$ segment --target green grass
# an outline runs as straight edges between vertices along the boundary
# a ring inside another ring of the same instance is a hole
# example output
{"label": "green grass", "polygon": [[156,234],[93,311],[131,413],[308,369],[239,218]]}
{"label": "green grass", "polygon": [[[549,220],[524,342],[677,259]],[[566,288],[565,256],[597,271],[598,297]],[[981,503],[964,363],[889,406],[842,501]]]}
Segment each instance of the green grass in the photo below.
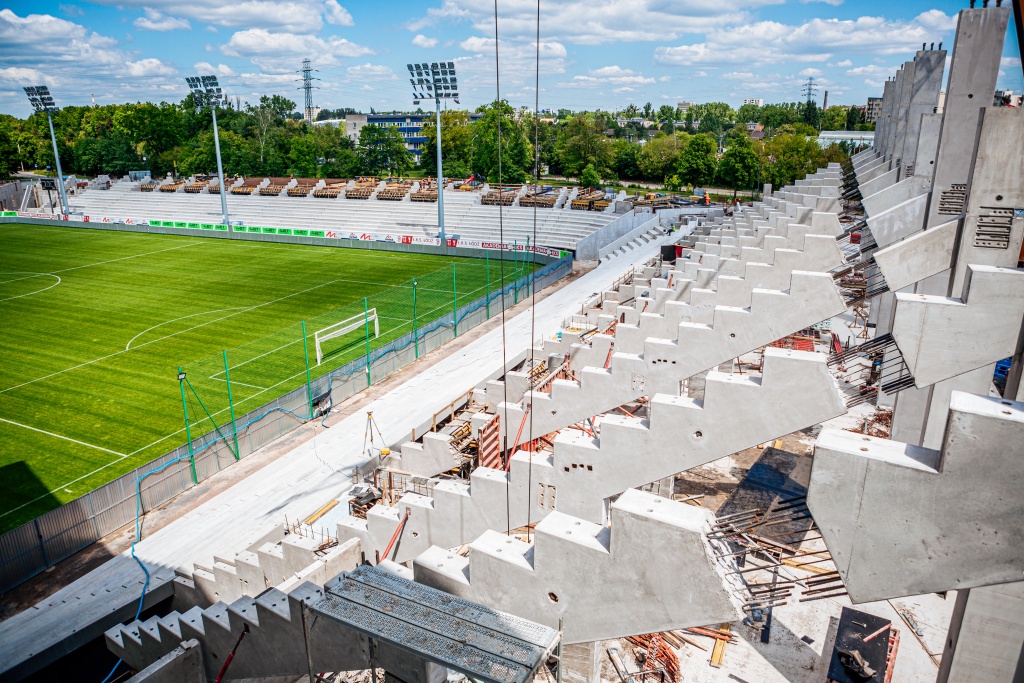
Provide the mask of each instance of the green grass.
{"label": "green grass", "polygon": [[[412,330],[412,278],[417,278],[417,320],[420,325],[452,312],[452,263],[456,263],[459,306],[484,295],[489,274],[492,288],[500,287],[499,267],[485,268],[484,261],[422,255],[25,225],[0,225],[0,445],[0,532],[6,531],[129,471],[185,442],[177,367],[184,366],[198,394],[222,426],[228,419],[221,350],[228,349],[235,411],[239,416],[304,383],[305,368],[299,320],[307,320],[311,361],[315,363],[312,335],[316,330],[362,312],[364,296],[380,317],[380,337],[372,341],[375,347]],[[365,353],[365,335],[359,330],[326,344],[328,355],[312,375],[322,375]],[[191,395],[190,408],[200,411]],[[212,426],[199,424],[200,434]]]}

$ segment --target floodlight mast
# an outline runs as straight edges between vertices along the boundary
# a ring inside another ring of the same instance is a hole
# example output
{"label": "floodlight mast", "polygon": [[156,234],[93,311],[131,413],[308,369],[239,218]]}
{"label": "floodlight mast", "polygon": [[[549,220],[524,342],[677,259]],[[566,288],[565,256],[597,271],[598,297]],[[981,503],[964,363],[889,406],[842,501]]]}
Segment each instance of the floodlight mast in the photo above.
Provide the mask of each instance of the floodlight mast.
{"label": "floodlight mast", "polygon": [[435,63],[407,64],[410,75],[410,82],[413,87],[413,103],[418,105],[420,101],[434,97],[436,108],[436,139],[438,210],[439,236],[442,246],[446,246],[446,239],[444,222],[443,191],[444,184],[442,164],[441,128],[440,102],[442,98],[450,98],[459,104],[459,98],[454,62],[433,62]]}
{"label": "floodlight mast", "polygon": [[223,222],[224,226],[230,226],[230,221],[227,206],[217,123],[216,114],[216,109],[224,100],[224,95],[218,83],[216,76],[204,76],[200,77],[186,77],[186,81],[192,93],[197,108],[202,108],[209,105],[211,109],[215,144],[215,148]]}
{"label": "floodlight mast", "polygon": [[30,86],[24,88],[27,96],[35,111],[44,111],[47,116],[55,158],[59,195],[61,203],[62,213],[66,214],[71,213],[67,199],[62,171],[52,118],[52,113],[57,110],[52,97],[49,92],[47,86]]}

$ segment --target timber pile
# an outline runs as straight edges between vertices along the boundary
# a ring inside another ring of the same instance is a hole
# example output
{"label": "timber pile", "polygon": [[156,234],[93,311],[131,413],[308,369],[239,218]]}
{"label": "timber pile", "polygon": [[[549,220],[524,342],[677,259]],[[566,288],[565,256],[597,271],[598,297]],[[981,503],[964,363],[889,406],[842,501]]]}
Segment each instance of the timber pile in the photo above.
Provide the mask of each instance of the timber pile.
{"label": "timber pile", "polygon": [[287,196],[292,197],[306,197],[320,181],[314,178],[298,178],[295,186],[288,188],[287,192]]}
{"label": "timber pile", "polygon": [[290,182],[291,178],[271,178],[268,185],[260,189],[259,195],[264,196],[279,196]]}
{"label": "timber pile", "polygon": [[487,193],[481,200],[482,204],[487,205],[511,206],[513,203],[521,187],[521,186],[510,185],[502,187],[500,190],[493,190]]}
{"label": "timber pile", "polygon": [[187,181],[187,179],[181,179],[168,184],[162,185],[160,187],[160,192],[175,192],[184,185]]}
{"label": "timber pile", "polygon": [[243,182],[241,186],[231,188],[230,192],[234,195],[251,195],[263,181],[263,178],[246,178]]}
{"label": "timber pile", "polygon": [[347,185],[348,181],[340,179],[325,179],[325,186],[319,189],[315,190],[313,196],[316,198],[329,198],[333,199],[338,197],[344,190]]}
{"label": "timber pile", "polygon": [[378,178],[365,177],[361,177],[356,180],[355,186],[345,191],[345,197],[349,199],[368,199],[376,188],[379,183]]}
{"label": "timber pile", "polygon": [[379,191],[376,196],[377,200],[394,201],[401,201],[408,193],[411,187],[411,183],[404,181],[387,183],[384,189]]}
{"label": "timber pile", "polygon": [[[571,205],[571,209],[575,210],[602,210],[607,207],[608,203],[604,201],[604,192],[600,190],[581,191],[581,190],[576,199],[572,200]],[[600,201],[604,205],[599,209],[595,208],[595,203]]]}
{"label": "timber pile", "polygon": [[[184,188],[184,193],[201,193],[214,178],[211,176],[197,176],[194,182],[186,184]],[[219,183],[217,187],[219,188]]]}
{"label": "timber pile", "polygon": [[549,208],[553,208],[558,198],[559,194],[552,188],[548,187],[542,188],[538,187],[530,189],[520,201],[520,206],[524,207]]}
{"label": "timber pile", "polygon": [[418,190],[410,195],[411,202],[436,202],[438,198],[436,182],[434,179],[425,179],[420,181]]}

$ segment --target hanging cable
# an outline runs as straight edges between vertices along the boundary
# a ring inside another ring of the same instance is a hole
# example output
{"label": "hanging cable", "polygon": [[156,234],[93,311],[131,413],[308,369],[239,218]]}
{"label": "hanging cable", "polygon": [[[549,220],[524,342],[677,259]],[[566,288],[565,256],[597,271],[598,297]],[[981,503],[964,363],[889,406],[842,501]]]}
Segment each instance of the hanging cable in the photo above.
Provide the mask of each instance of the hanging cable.
{"label": "hanging cable", "polygon": [[[500,90],[500,66],[499,43],[498,14],[498,0],[494,0],[496,97],[496,102],[498,181],[499,239],[501,258],[502,297],[501,302],[502,355],[503,365],[503,394],[504,414],[502,418],[503,426],[503,451],[508,459],[512,457],[508,450],[508,415],[507,374],[508,370],[507,357],[506,326],[505,307],[506,309],[504,254],[502,174],[502,141],[501,122],[502,112]],[[508,476],[506,474],[506,519],[507,535],[511,535],[510,500],[510,486]],[[506,469],[511,464],[507,460]]]}
{"label": "hanging cable", "polygon": [[[538,188],[534,191],[539,191],[540,185],[539,112],[539,77],[540,55],[540,0],[537,0],[536,35],[535,94],[534,124],[535,130],[535,180]],[[531,281],[531,328],[530,339],[531,371],[535,365],[534,356],[536,340],[535,325],[536,303],[536,283]],[[527,543],[530,539],[532,516],[532,479],[534,450],[530,449],[530,465],[528,469],[527,504]],[[533,425],[533,407],[534,395],[531,389],[528,409],[529,415],[529,429],[528,438],[530,443],[534,442]],[[533,221],[532,232],[533,246],[537,247],[537,214],[538,208],[536,200],[533,204]]]}

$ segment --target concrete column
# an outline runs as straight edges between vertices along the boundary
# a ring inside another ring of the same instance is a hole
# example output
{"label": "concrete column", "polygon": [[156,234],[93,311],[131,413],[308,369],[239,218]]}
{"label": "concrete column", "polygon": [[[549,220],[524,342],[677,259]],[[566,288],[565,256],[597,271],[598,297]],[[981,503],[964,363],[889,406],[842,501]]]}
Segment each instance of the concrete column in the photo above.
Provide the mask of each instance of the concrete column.
{"label": "concrete column", "polygon": [[876,122],[875,146],[883,159],[887,157],[886,141],[886,137],[889,119],[892,109],[892,105],[894,82],[893,80],[886,80],[884,84],[881,110]]}
{"label": "concrete column", "polygon": [[902,98],[906,63],[897,72],[893,85],[890,110],[887,120],[885,145],[886,149],[887,170],[891,170],[894,165],[895,143],[897,126]]}
{"label": "concrete column", "polygon": [[960,11],[946,94],[933,184],[934,192],[929,206],[926,229],[950,220],[949,209],[942,209],[944,196],[948,201],[953,195],[949,194],[954,184],[966,185],[975,143],[980,108],[991,107],[991,93],[994,92],[1010,11],[1009,7],[994,8],[990,7]]}
{"label": "concrete column", "polygon": [[946,52],[942,50],[918,51],[915,58],[912,84],[902,146],[896,153],[901,160],[901,169],[900,179],[913,174],[916,166],[916,159],[919,147],[919,138],[922,131],[922,116],[933,114],[937,108],[945,61]]}
{"label": "concrete column", "polygon": [[[916,60],[904,62],[899,90],[899,98],[896,104],[895,117],[895,124],[891,135],[892,153],[892,162],[889,169],[901,169],[903,151],[908,126],[917,65]],[[897,182],[902,176],[898,171],[896,178]]]}
{"label": "concrete column", "polygon": [[957,598],[942,656],[937,683],[1019,683],[1024,677],[1024,625],[1019,617],[1024,611],[1024,581],[1009,584],[981,587],[958,591]]}
{"label": "concrete column", "polygon": [[926,113],[921,116],[920,129],[913,168],[908,170],[908,175],[912,169],[914,177],[932,179],[934,172],[938,142],[942,120],[942,114],[934,113]]}
{"label": "concrete column", "polygon": [[[990,7],[960,11],[940,130],[925,229],[933,228],[963,214],[968,205],[966,193],[978,147],[982,108],[990,107],[988,93],[994,91],[1009,15],[1009,7]],[[921,389],[911,389],[900,393],[896,398],[893,422],[893,436],[916,445],[935,445],[935,436],[925,438],[927,434],[940,434],[946,418],[943,398],[953,390],[978,391],[979,370]],[[915,287],[916,293],[943,296],[959,296],[960,292],[953,289],[952,272],[945,271],[920,282]],[[986,197],[991,193],[975,182],[971,188]],[[953,260],[966,266],[971,262],[958,260],[956,248]],[[929,424],[929,414],[939,422]]]}

